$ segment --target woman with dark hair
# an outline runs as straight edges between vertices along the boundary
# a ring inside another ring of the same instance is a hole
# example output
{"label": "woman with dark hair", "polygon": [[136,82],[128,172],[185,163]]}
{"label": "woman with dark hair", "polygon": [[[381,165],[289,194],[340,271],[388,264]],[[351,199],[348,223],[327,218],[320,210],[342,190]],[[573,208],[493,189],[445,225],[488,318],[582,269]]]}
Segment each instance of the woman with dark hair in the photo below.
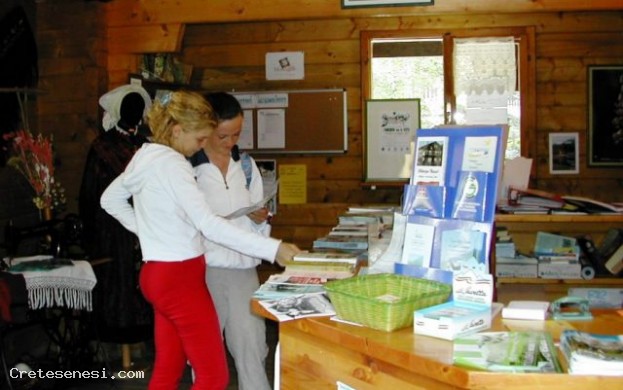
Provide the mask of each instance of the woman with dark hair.
{"label": "woman with dark hair", "polygon": [[193,389],[224,389],[228,382],[228,369],[216,313],[205,282],[205,265],[203,237],[237,251],[281,264],[300,251],[296,246],[241,229],[214,214],[197,185],[192,167],[187,159],[202,148],[218,123],[211,107],[201,95],[192,92],[178,91],[163,95],[154,105],[148,115],[148,121],[152,134],[151,143],[146,143],[137,151],[124,172],[111,183],[101,198],[102,207],[139,237],[144,263],[140,275],[141,291],[154,308],[156,357],[149,389],[176,389],[182,374],[188,360],[196,374]]}

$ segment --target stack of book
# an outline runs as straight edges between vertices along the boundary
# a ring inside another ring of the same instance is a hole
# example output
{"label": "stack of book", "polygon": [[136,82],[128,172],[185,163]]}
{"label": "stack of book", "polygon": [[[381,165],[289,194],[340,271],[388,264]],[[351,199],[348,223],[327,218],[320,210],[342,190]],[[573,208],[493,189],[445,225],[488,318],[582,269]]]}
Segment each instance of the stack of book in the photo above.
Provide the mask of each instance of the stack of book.
{"label": "stack of book", "polygon": [[582,265],[580,261],[580,250],[575,238],[544,232],[537,232],[534,250],[534,255],[538,261],[538,276],[542,278],[557,279],[582,279]]}
{"label": "stack of book", "polygon": [[568,371],[570,374],[593,375],[602,375],[619,376],[623,375],[623,336],[617,335],[607,335],[597,334],[574,330],[564,330],[561,335],[560,340],[560,347],[567,362],[568,366]]}
{"label": "stack of book", "polygon": [[499,257],[511,258],[515,257],[516,253],[516,248],[511,236],[510,235],[507,228],[503,226],[496,226],[496,240],[495,242],[496,258]]}
{"label": "stack of book", "polygon": [[620,206],[586,197],[570,195],[562,195],[538,189],[524,188],[519,188],[511,186],[508,191],[508,196],[507,203],[499,205],[498,210],[504,213],[525,214],[621,214],[623,210]]}
{"label": "stack of book", "polygon": [[254,292],[253,297],[260,300],[270,300],[307,294],[319,294],[324,293],[324,283],[326,283],[326,279],[317,277],[302,276],[286,274],[274,274]]}
{"label": "stack of book", "polygon": [[360,255],[353,253],[331,252],[312,252],[304,251],[294,256],[292,261],[286,263],[286,269],[284,272],[290,274],[321,277],[329,279],[339,279],[347,277],[354,276],[360,259]]}
{"label": "stack of book", "polygon": [[497,277],[518,278],[534,278],[538,277],[538,270],[537,268],[538,262],[536,258],[518,253],[515,245],[506,227],[502,226],[496,226],[496,235],[495,254],[496,260],[495,273]]}
{"label": "stack of book", "polygon": [[341,279],[354,276],[359,258],[357,254],[325,252],[302,252],[293,257],[292,261],[287,262],[283,273],[271,275],[266,282],[262,284],[254,294],[254,298],[262,300],[269,299],[276,299],[298,295],[324,293],[324,283],[330,280]]}
{"label": "stack of book", "polygon": [[331,234],[321,237],[313,241],[313,249],[335,249],[345,251],[365,251],[368,247],[368,236],[346,235],[329,235]]}

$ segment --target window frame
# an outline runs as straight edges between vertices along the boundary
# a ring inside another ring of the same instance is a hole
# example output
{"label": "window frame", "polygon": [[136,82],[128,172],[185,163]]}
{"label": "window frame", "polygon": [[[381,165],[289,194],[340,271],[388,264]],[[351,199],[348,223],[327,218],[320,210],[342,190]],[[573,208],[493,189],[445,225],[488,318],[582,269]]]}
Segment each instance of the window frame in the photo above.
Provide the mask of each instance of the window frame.
{"label": "window frame", "polygon": [[[445,123],[449,122],[450,113],[456,110],[456,98],[454,94],[453,53],[453,38],[500,37],[513,36],[519,47],[519,66],[518,79],[521,101],[520,105],[521,115],[520,133],[521,137],[521,156],[533,158],[536,154],[536,69],[535,28],[531,25],[522,27],[477,28],[467,29],[433,29],[411,30],[369,30],[361,31],[360,36],[362,107],[365,107],[365,101],[371,98],[371,84],[372,40],[417,39],[443,39],[444,79],[444,113]],[[365,146],[366,130],[362,128]],[[365,123],[364,113],[362,109],[362,123]],[[452,111],[446,109],[449,102]]]}

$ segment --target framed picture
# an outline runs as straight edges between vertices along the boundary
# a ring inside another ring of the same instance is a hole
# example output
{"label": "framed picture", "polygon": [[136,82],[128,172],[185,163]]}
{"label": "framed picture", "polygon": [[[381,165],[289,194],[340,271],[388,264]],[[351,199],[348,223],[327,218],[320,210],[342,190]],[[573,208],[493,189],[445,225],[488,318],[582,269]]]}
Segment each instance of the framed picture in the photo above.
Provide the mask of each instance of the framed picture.
{"label": "framed picture", "polygon": [[579,138],[578,133],[549,133],[549,164],[550,174],[575,174],[579,173]]}
{"label": "framed picture", "polygon": [[435,1],[431,0],[342,0],[342,8],[365,7],[383,7],[396,6],[419,5],[433,5]]}
{"label": "framed picture", "polygon": [[601,66],[588,66],[588,132],[587,138],[588,149],[587,154],[588,165],[594,167],[618,167],[623,166],[623,65],[617,66],[599,65]]}
{"label": "framed picture", "polygon": [[393,100],[367,100],[365,110],[365,145],[366,149],[365,158],[365,182],[393,182],[404,181],[410,178],[412,169],[415,148],[414,141],[416,130],[420,128],[420,99],[397,99]]}

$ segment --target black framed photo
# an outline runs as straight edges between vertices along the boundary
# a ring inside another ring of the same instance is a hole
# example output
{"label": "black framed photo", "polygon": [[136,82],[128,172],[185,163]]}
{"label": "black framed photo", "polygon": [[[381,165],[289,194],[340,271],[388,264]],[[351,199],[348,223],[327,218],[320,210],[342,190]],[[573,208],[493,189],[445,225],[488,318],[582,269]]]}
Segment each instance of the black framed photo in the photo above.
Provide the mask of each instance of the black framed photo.
{"label": "black framed photo", "polygon": [[623,167],[623,65],[600,65],[588,67],[588,131],[587,141],[588,149],[587,153],[588,166],[595,167]]}
{"label": "black framed photo", "polygon": [[433,5],[435,1],[431,0],[342,0],[342,8],[369,7],[384,7],[397,6],[420,5]]}

